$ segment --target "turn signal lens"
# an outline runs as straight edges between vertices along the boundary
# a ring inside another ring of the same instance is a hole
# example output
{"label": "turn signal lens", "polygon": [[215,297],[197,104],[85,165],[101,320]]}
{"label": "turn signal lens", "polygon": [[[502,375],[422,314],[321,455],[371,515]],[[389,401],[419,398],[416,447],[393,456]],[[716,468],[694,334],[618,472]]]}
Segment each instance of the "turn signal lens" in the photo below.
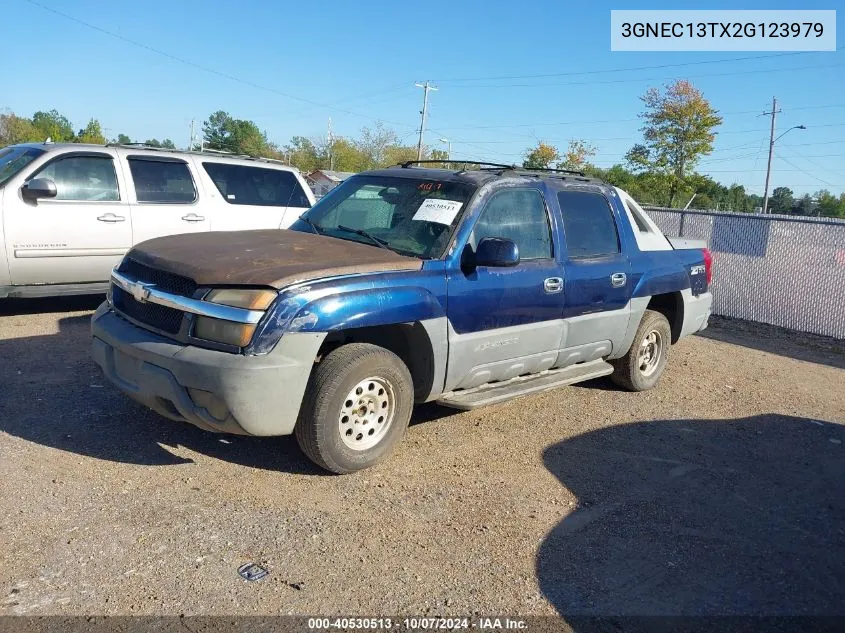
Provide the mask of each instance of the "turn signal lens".
{"label": "turn signal lens", "polygon": [[223,305],[253,310],[266,310],[272,303],[278,295],[276,291],[265,289],[215,289],[208,293],[204,299],[205,301]]}
{"label": "turn signal lens", "polygon": [[248,345],[256,329],[256,324],[245,324],[208,317],[197,316],[194,327],[194,337],[239,347]]}

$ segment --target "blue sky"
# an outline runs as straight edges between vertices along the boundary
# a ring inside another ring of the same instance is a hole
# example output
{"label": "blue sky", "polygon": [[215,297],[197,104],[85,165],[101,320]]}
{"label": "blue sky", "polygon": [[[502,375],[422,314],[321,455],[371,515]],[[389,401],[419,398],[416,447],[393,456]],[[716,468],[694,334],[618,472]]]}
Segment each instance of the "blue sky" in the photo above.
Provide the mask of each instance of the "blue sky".
{"label": "blue sky", "polygon": [[[0,107],[28,116],[35,110],[57,108],[79,127],[95,115],[111,137],[123,132],[136,139],[170,137],[180,147],[187,143],[191,118],[201,121],[218,108],[258,123],[281,146],[293,135],[325,136],[329,116],[336,135],[353,135],[381,120],[409,144],[415,143],[422,92],[413,82],[430,79],[440,90],[431,94],[428,144],[446,148],[437,138],[451,138],[453,157],[517,162],[526,148],[543,139],[563,149],[570,138],[583,138],[599,148],[594,162],[604,167],[616,163],[639,137],[639,96],[648,88],[679,78],[689,78],[725,116],[713,153],[698,168],[726,184],[738,182],[752,192],[763,193],[769,120],[760,116],[776,94],[783,111],[778,117],[778,130],[804,123],[808,130],[794,130],[777,143],[772,186],[790,186],[798,195],[826,188],[838,194],[845,190],[845,51],[780,55],[768,53],[668,53],[610,52],[610,8],[690,8],[679,2],[626,3],[541,1],[518,3],[500,1],[330,2],[155,0],[127,3],[110,0],[36,0],[61,16],[26,0],[5,0],[4,7]],[[798,5],[774,0],[744,2],[743,9],[831,9],[835,3],[805,0]],[[733,8],[730,2],[708,2],[706,8]],[[690,64],[660,69],[622,70],[668,64]],[[168,53],[163,55],[126,40]]]}

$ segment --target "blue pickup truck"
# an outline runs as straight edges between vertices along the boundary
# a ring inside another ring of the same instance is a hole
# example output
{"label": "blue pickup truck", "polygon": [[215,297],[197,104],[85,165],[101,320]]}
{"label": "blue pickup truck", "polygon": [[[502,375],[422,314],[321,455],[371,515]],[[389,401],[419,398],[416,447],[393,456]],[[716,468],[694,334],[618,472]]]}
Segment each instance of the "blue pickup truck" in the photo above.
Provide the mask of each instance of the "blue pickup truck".
{"label": "blue pickup truck", "polygon": [[288,230],[198,233],[157,238],[135,246],[113,272],[108,297],[92,318],[93,356],[108,378],[127,394],[171,420],[186,421],[210,431],[258,436],[294,435],[309,458],[330,472],[347,473],[365,468],[384,458],[404,435],[415,403],[435,401],[447,407],[470,409],[606,375],[630,391],[653,388],[667,366],[671,343],[706,327],[711,308],[711,256],[703,245],[667,239],[639,205],[622,190],[575,172],[476,163],[447,170],[417,161],[354,175],[324,197]]}

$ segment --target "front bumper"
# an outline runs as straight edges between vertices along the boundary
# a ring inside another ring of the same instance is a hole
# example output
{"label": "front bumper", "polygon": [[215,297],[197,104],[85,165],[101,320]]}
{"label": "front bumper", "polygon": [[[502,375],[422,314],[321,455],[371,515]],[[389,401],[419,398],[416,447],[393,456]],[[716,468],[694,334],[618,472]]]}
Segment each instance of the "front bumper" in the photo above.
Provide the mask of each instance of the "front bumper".
{"label": "front bumper", "polygon": [[109,380],[129,396],[168,418],[188,422],[209,431],[262,436],[287,435],[292,433],[314,361],[325,333],[289,333],[284,335],[271,353],[260,356],[247,356],[183,345],[133,325],[118,316],[105,302],[92,317],[92,356]]}

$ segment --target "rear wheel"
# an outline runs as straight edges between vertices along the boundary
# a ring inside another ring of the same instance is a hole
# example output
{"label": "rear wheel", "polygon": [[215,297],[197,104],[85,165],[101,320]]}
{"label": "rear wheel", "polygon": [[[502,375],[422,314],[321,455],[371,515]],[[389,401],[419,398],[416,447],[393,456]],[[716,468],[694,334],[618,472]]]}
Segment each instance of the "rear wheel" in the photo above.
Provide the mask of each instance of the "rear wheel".
{"label": "rear wheel", "polygon": [[330,352],[313,370],[295,429],[296,440],[307,456],[321,467],[338,474],[345,474],[366,468],[382,460],[402,438],[409,423],[413,402],[413,383],[408,369],[398,356],[383,348],[371,344],[351,343]]}
{"label": "rear wheel", "polygon": [[647,309],[642,318],[630,349],[623,357],[610,361],[614,368],[611,378],[616,384],[633,391],[642,391],[650,389],[656,385],[665,369],[668,362],[671,339],[671,328],[664,314]]}

